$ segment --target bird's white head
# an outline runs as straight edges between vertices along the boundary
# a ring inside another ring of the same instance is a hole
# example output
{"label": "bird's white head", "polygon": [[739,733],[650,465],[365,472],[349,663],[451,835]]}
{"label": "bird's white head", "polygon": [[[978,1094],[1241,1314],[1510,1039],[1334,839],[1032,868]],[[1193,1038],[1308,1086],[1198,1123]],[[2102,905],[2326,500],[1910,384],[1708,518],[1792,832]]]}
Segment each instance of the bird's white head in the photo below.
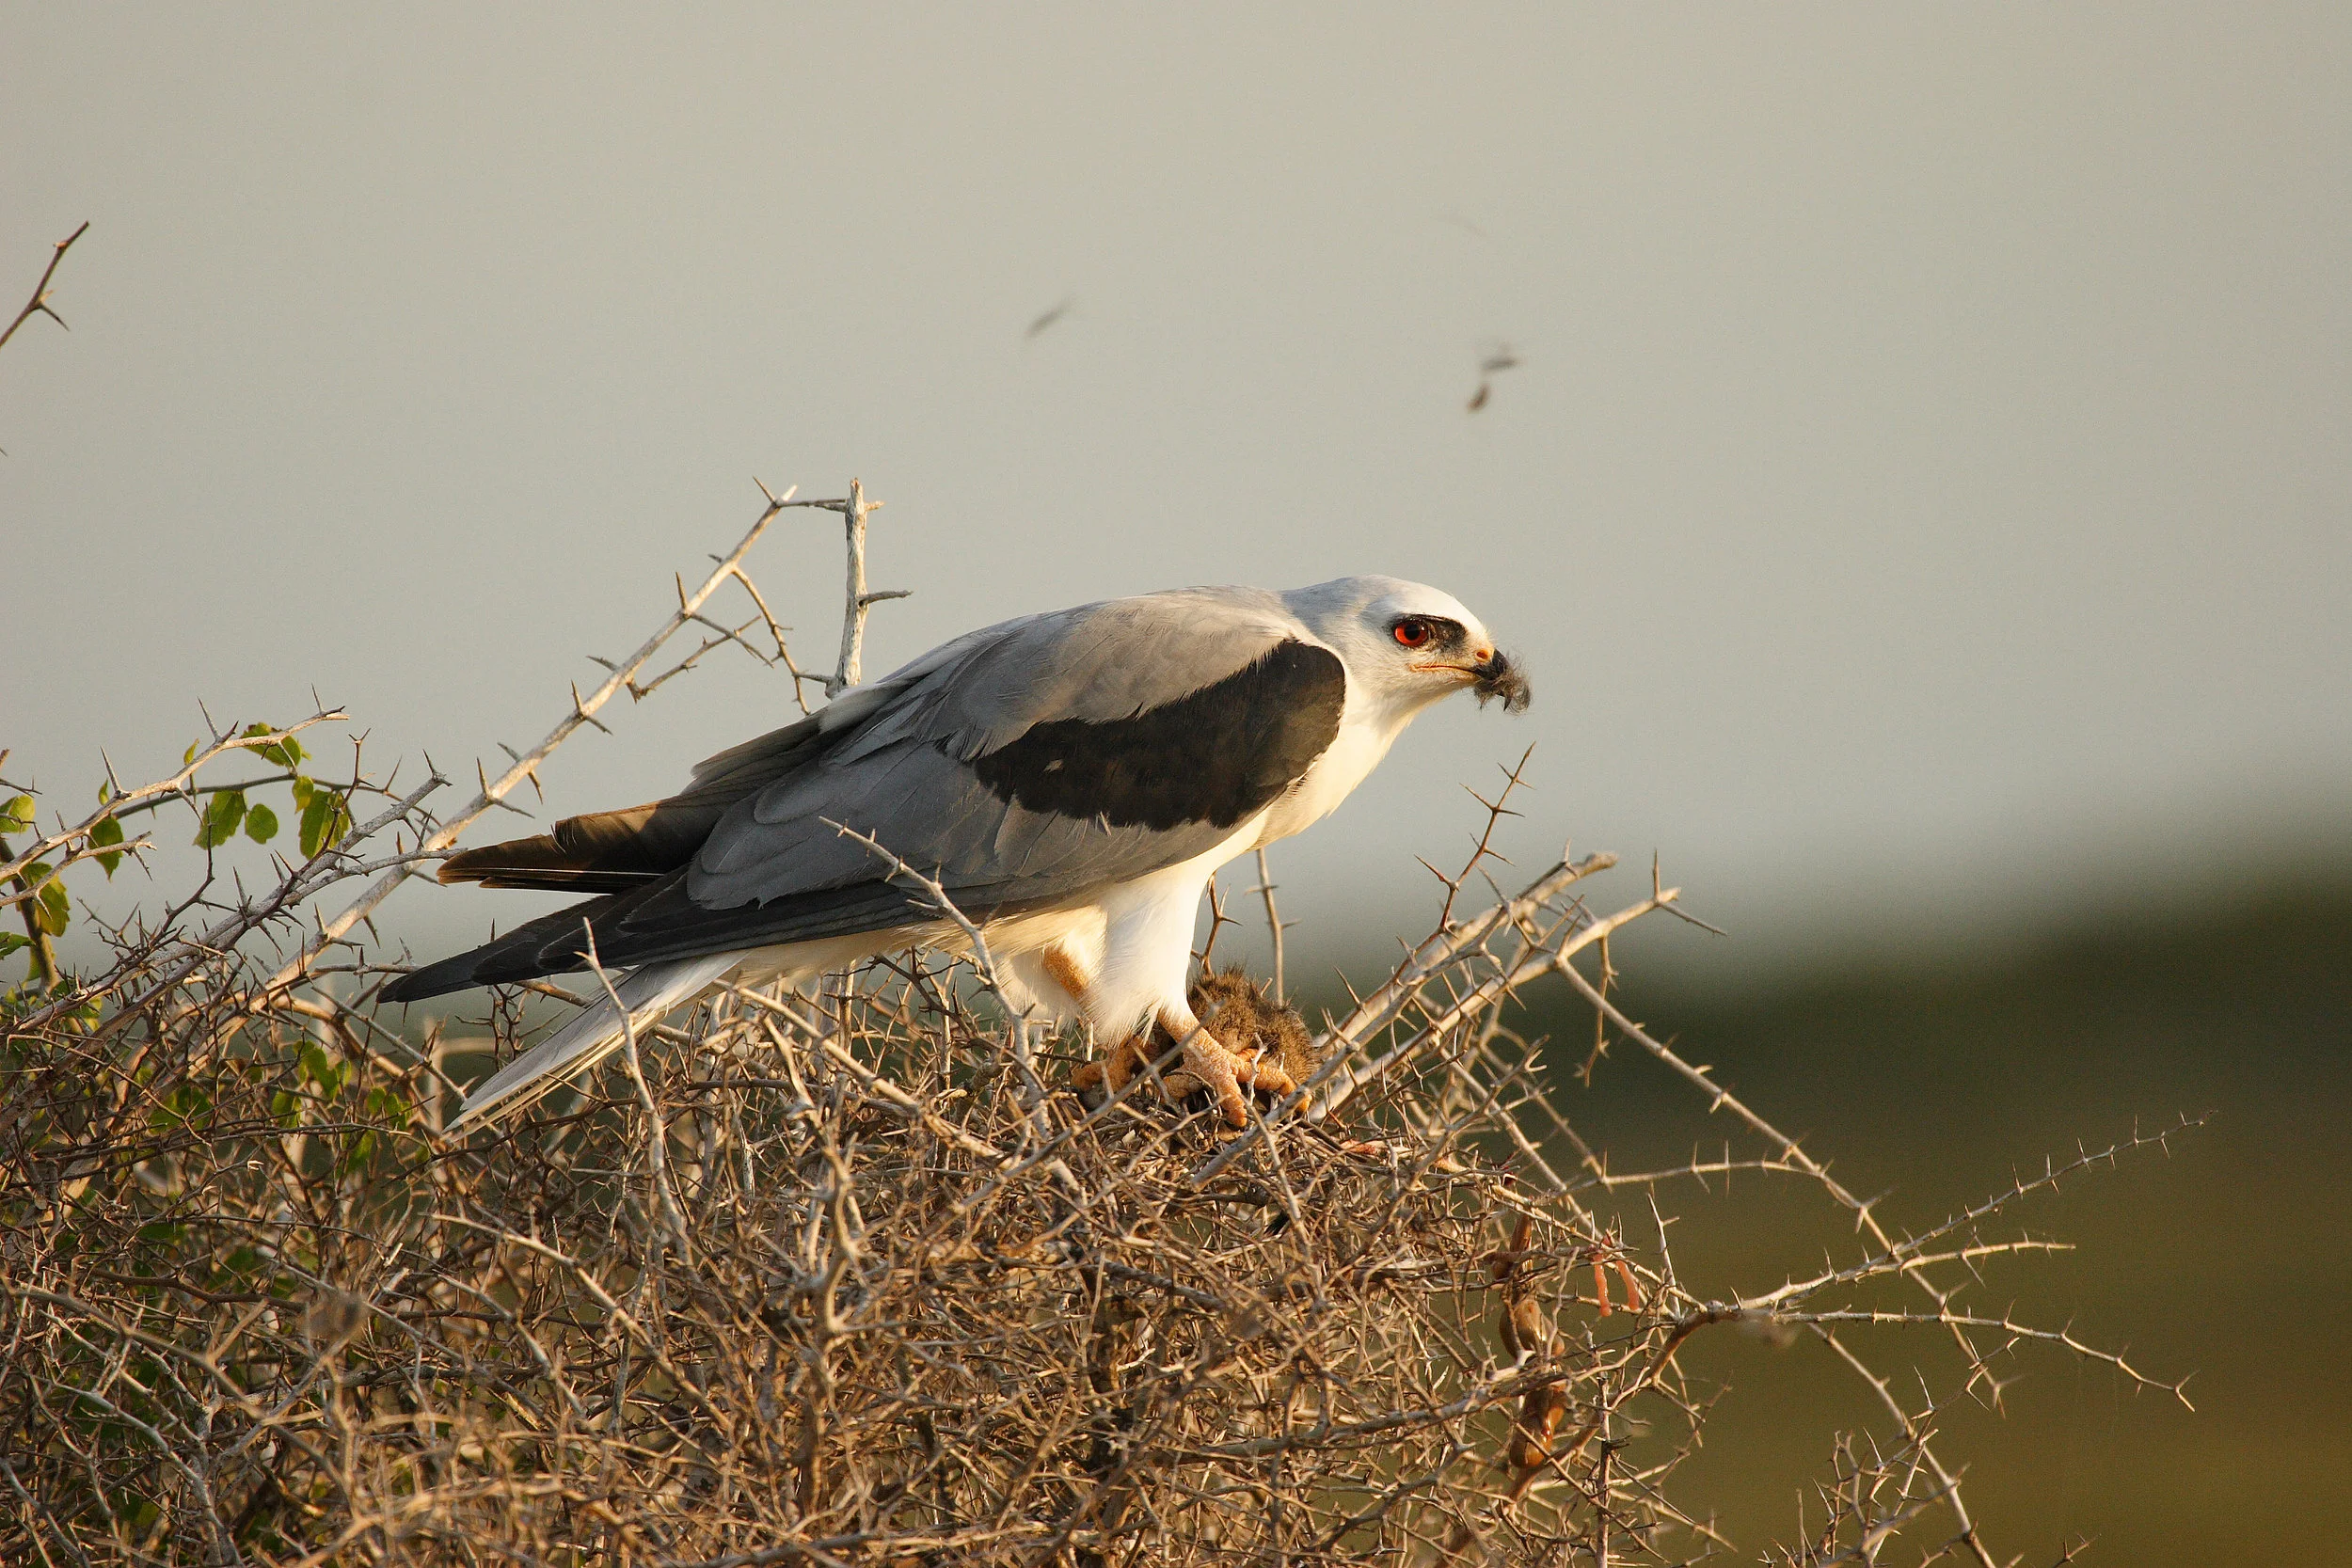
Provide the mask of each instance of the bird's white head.
{"label": "bird's white head", "polygon": [[1500,697],[1507,712],[1521,712],[1531,700],[1529,683],[1515,662],[1500,649],[1481,621],[1452,595],[1422,584],[1388,577],[1369,576],[1342,578],[1284,593],[1284,603],[1316,637],[1339,654],[1364,695],[1402,721],[1427,705],[1457,690],[1474,689],[1481,703]]}

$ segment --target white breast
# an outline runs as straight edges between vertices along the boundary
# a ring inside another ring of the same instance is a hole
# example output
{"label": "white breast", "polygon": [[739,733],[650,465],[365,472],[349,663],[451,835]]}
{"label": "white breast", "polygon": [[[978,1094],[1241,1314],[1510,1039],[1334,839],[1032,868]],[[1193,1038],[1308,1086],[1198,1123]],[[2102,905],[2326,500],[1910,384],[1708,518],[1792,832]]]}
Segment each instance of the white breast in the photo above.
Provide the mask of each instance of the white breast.
{"label": "white breast", "polygon": [[1297,783],[1272,804],[1264,815],[1254,845],[1259,847],[1300,832],[1332,812],[1377,766],[1410,718],[1409,712],[1401,716],[1382,712],[1359,700],[1352,686],[1338,735]]}

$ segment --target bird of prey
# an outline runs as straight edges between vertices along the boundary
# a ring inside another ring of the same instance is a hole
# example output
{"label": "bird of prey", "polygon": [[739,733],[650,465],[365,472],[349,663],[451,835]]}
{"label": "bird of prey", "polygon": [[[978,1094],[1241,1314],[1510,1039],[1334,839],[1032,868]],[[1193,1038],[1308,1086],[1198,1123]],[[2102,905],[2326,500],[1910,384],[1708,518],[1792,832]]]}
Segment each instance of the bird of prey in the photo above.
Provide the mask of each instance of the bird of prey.
{"label": "bird of prey", "polygon": [[[960,637],[798,721],[707,758],[675,797],[563,821],[548,834],[467,850],[442,863],[439,880],[593,895],[477,948],[411,972],[382,992],[394,1003],[597,967],[619,972],[613,992],[641,1025],[721,982],[809,978],[909,944],[968,950],[963,928],[873,847],[923,875],[981,932],[1009,1004],[1085,1020],[1113,1050],[1115,1088],[1156,1029],[1183,1047],[1185,1086],[1206,1085],[1232,1124],[1247,1125],[1243,1085],[1279,1095],[1296,1086],[1274,1060],[1231,1053],[1193,1015],[1184,980],[1200,900],[1217,867],[1326,816],[1363,780],[1421,709],[1460,689],[1523,709],[1527,680],[1471,612],[1444,592],[1388,577],[1354,577],[1282,593],[1242,587],[1193,588],[1109,600],[1008,622]],[[514,1112],[620,1047],[622,1014],[608,999],[590,1007],[472,1091],[451,1127]]]}

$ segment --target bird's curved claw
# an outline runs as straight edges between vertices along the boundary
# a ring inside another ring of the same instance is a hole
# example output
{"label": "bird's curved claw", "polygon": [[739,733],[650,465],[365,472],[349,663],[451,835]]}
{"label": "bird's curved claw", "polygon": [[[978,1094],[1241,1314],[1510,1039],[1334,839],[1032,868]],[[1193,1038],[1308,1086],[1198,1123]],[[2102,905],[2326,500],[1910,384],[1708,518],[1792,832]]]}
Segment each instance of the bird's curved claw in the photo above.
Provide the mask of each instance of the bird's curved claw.
{"label": "bird's curved claw", "polygon": [[[1209,1089],[1227,1121],[1237,1129],[1249,1125],[1248,1106],[1243,1093],[1245,1087],[1279,1099],[1295,1092],[1297,1084],[1284,1069],[1264,1053],[1245,1054],[1229,1049],[1204,1028],[1196,1027],[1184,1037],[1183,1067],[1165,1075],[1162,1088],[1171,1101],[1180,1102],[1198,1089]],[[1071,1086],[1083,1090],[1104,1088],[1113,1095],[1122,1090],[1146,1062],[1138,1037],[1120,1041],[1104,1060],[1082,1065],[1072,1074]]]}
{"label": "bird's curved claw", "polygon": [[1168,1075],[1168,1091],[1172,1098],[1182,1099],[1194,1086],[1206,1086],[1216,1098],[1229,1125],[1245,1129],[1249,1123],[1248,1107],[1242,1091],[1244,1086],[1279,1098],[1292,1093],[1297,1085],[1281,1067],[1263,1055],[1244,1055],[1226,1047],[1204,1028],[1194,1030],[1184,1044],[1184,1071]]}

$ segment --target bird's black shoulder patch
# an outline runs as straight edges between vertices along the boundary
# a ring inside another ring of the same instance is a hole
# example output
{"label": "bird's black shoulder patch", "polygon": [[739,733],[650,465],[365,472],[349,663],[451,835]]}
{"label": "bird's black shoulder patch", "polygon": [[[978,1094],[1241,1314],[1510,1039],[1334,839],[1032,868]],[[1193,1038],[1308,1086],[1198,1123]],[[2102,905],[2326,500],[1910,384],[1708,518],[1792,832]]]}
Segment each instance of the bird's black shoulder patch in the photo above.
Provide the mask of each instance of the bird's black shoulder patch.
{"label": "bird's black shoulder patch", "polygon": [[1330,650],[1293,640],[1282,641],[1242,670],[1178,699],[1119,721],[1061,720],[1040,723],[970,765],[993,794],[1030,810],[1164,831],[1193,822],[1231,828],[1264,807],[1304,774],[1336,736],[1345,698],[1345,670]]}

